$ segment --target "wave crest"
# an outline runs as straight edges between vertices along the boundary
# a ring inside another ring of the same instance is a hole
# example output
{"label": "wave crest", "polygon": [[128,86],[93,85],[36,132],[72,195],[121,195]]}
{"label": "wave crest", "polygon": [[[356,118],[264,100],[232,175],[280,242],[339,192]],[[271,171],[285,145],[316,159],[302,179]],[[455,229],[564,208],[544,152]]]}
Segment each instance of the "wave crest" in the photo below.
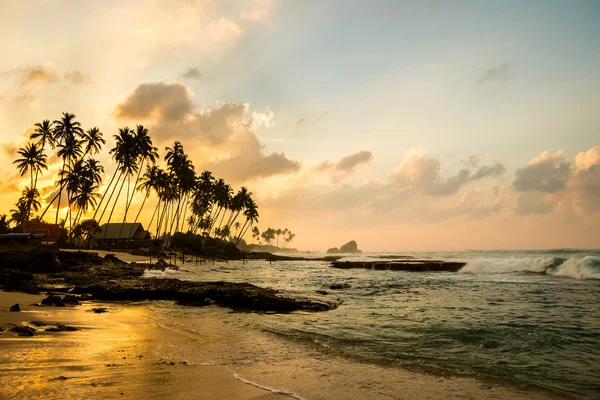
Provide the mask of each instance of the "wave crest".
{"label": "wave crest", "polygon": [[519,273],[527,272],[532,273],[544,273],[557,276],[571,277],[577,279],[600,279],[600,257],[594,256],[572,256],[568,258],[552,257],[541,256],[535,257],[522,256],[524,257],[512,256],[514,257],[490,258],[478,258],[466,260],[467,265],[459,271],[462,273],[484,274]]}

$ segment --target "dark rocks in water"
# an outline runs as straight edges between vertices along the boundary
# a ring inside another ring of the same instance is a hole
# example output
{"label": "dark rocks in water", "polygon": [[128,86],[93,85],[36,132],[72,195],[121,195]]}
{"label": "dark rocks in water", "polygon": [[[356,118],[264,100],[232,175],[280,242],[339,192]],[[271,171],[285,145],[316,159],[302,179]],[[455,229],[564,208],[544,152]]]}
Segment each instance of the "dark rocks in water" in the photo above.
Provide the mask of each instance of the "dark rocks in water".
{"label": "dark rocks in water", "polygon": [[22,311],[20,309],[19,303],[15,303],[17,304],[12,305],[9,310],[11,312],[18,312]]}
{"label": "dark rocks in water", "polygon": [[27,326],[16,326],[10,329],[11,332],[15,332],[19,334],[18,336],[33,336],[36,331],[34,328]]}
{"label": "dark rocks in water", "polygon": [[[111,254],[103,258],[92,252],[68,252],[41,246],[20,246],[10,249],[3,245],[0,249],[0,285],[5,283],[2,277],[6,277],[9,282],[33,280],[32,273],[45,271],[49,272],[45,278],[39,278],[38,284],[41,289],[59,287],[73,295],[92,295],[95,300],[172,300],[181,304],[203,306],[213,304],[244,310],[253,310],[281,312],[289,312],[298,310],[309,311],[325,311],[337,308],[337,302],[317,299],[293,297],[277,290],[260,287],[245,283],[211,282],[195,282],[164,278],[144,278],[143,273],[149,265],[123,262]],[[42,301],[42,305],[64,306],[65,302],[55,294],[51,294]],[[99,308],[92,310],[98,314],[107,310]],[[31,261],[35,259],[46,264],[38,265]],[[9,276],[16,273],[16,280]],[[7,264],[2,264],[2,260],[7,260]]]}
{"label": "dark rocks in water", "polygon": [[339,249],[335,247],[327,250],[327,253],[330,254],[349,253],[350,254],[358,253],[362,253],[361,252],[358,248],[357,242],[353,240],[351,240],[345,244],[340,247]]}
{"label": "dark rocks in water", "polygon": [[328,292],[324,290],[316,290],[316,293],[319,294],[324,295],[328,295]]}
{"label": "dark rocks in water", "polygon": [[22,281],[19,286],[19,291],[29,294],[39,294],[39,289],[36,282],[33,280],[25,280],[27,281]]}
{"label": "dark rocks in water", "polygon": [[331,264],[331,267],[343,269],[361,269],[384,270],[393,270],[419,272],[457,272],[467,264],[463,262],[450,262],[435,260],[403,260],[399,261],[343,261],[345,262],[336,261]]}
{"label": "dark rocks in water", "polygon": [[59,296],[51,294],[47,297],[41,301],[41,304],[45,306],[65,307],[65,304]]}
{"label": "dark rocks in water", "polygon": [[55,324],[55,326],[45,329],[45,331],[50,332],[58,332],[73,331],[77,331],[78,329],[74,327],[61,324]]}
{"label": "dark rocks in water", "polygon": [[62,302],[65,304],[79,305],[78,296],[72,295],[66,295],[62,298]]}
{"label": "dark rocks in water", "polygon": [[107,309],[105,308],[92,308],[91,311],[95,313],[99,314],[107,312]]}
{"label": "dark rocks in water", "polygon": [[335,284],[330,286],[330,289],[333,290],[341,290],[351,288],[351,285],[346,283],[342,284]]}
{"label": "dark rocks in water", "polygon": [[36,326],[40,327],[41,326],[45,326],[49,325],[45,322],[37,320],[33,320],[35,321],[31,321],[30,324]]}

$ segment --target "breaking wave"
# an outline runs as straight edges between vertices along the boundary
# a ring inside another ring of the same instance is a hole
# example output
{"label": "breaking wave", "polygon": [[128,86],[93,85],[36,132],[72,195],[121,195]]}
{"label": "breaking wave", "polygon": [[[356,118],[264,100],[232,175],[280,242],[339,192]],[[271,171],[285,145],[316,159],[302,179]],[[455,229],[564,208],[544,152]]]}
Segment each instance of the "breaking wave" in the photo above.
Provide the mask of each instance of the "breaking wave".
{"label": "breaking wave", "polygon": [[466,259],[467,265],[459,271],[462,273],[484,274],[519,273],[541,273],[578,279],[600,279],[600,257],[596,256],[573,256],[566,258],[542,256],[537,257],[527,256],[512,256],[514,257],[484,258]]}
{"label": "breaking wave", "polygon": [[151,278],[155,277],[162,278],[180,273],[181,272],[177,270],[168,267],[163,270],[149,269],[145,269],[143,276],[145,278]]}

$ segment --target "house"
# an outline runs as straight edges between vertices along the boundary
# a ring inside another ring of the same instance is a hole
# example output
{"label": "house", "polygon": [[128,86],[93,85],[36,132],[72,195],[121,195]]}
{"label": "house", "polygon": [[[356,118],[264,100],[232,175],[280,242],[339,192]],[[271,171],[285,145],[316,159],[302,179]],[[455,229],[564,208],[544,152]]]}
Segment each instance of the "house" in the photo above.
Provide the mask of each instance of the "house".
{"label": "house", "polygon": [[135,247],[136,243],[145,241],[151,238],[149,232],[144,229],[141,223],[110,223],[101,225],[101,231],[93,237],[100,247],[109,247],[123,245],[126,247]]}
{"label": "house", "polygon": [[[28,233],[39,234],[44,234],[44,240],[52,242],[57,242],[61,226],[60,224],[56,224],[43,222],[36,223],[32,221],[29,222],[25,231]],[[20,226],[16,230],[20,232]]]}
{"label": "house", "polygon": [[19,233],[9,233],[5,234],[0,234],[0,244],[15,243],[34,245],[38,245],[42,244],[42,240],[45,235],[40,233],[41,234]]}

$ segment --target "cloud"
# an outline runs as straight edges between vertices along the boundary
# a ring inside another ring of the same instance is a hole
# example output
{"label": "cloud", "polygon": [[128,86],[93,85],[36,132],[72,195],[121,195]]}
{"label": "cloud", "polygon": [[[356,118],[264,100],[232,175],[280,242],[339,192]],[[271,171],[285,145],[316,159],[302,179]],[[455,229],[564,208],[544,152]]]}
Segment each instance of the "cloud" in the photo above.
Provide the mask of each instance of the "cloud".
{"label": "cloud", "polygon": [[487,69],[477,81],[477,84],[483,84],[496,82],[500,83],[504,82],[514,76],[515,74],[513,71],[511,63],[506,63],[501,65]]}
{"label": "cloud", "polygon": [[457,193],[460,188],[468,182],[471,172],[467,169],[461,169],[456,175],[445,178],[440,177],[440,162],[436,159],[424,157],[422,154],[423,150],[414,148],[408,151],[404,160],[397,169],[393,171],[392,177],[401,188],[411,188],[417,191],[428,195],[441,196],[449,196]]}
{"label": "cloud", "polygon": [[271,16],[273,11],[277,5],[278,1],[276,0],[253,0],[251,3],[251,10],[242,13],[242,18],[259,22],[261,22],[267,25],[272,26]]}
{"label": "cloud", "polygon": [[17,155],[17,151],[19,150],[19,146],[13,143],[2,143],[4,144],[0,144],[0,152],[5,156],[11,159],[15,158]]}
{"label": "cloud", "polygon": [[41,64],[33,66],[24,66],[0,73],[3,76],[17,76],[21,86],[26,86],[35,82],[44,82],[53,83],[57,82],[59,78],[55,71],[55,67],[53,63],[49,62],[45,62]]}
{"label": "cloud", "polygon": [[17,193],[21,191],[23,187],[22,185],[23,177],[21,177],[19,173],[10,174],[5,172],[3,179],[0,179],[0,190],[4,193],[17,192]]}
{"label": "cloud", "polygon": [[182,120],[194,107],[192,103],[193,93],[188,87],[183,84],[179,83],[158,82],[139,84],[134,90],[122,103],[118,104],[115,111],[115,115],[117,119],[128,119],[132,120],[139,119],[153,119],[161,121],[166,120]]}
{"label": "cloud", "polygon": [[515,212],[520,215],[528,215],[543,214],[551,212],[554,210],[555,204],[553,200],[549,198],[549,196],[539,192],[526,192],[520,194],[517,199],[517,205],[515,209]]}
{"label": "cloud", "polygon": [[586,151],[578,153],[575,158],[575,162],[572,171],[572,175],[569,187],[574,203],[586,212],[600,211],[600,146],[596,146]]}
{"label": "cloud", "polygon": [[505,166],[501,163],[497,162],[490,166],[483,166],[477,169],[473,175],[468,179],[472,181],[489,177],[497,177],[503,174],[506,170]]}
{"label": "cloud", "polygon": [[372,161],[373,157],[372,153],[370,151],[362,150],[345,157],[344,157],[336,164],[335,168],[340,171],[349,172],[353,172],[358,165],[368,164]]}
{"label": "cloud", "polygon": [[518,192],[531,191],[537,191],[545,193],[553,193],[561,190],[565,188],[570,174],[570,163],[564,162],[562,156],[563,152],[559,151],[553,155],[546,151],[532,160],[527,166],[517,169],[512,187]]}
{"label": "cloud", "polygon": [[149,119],[149,128],[156,143],[167,143],[173,140],[179,140],[194,157],[197,165],[201,164],[218,175],[230,180],[243,181],[299,171],[301,163],[288,159],[283,152],[266,153],[258,135],[259,129],[272,127],[274,123],[274,114],[269,108],[264,112],[251,111],[249,103],[229,102],[218,102],[213,107],[201,109],[193,103],[193,93],[186,85],[179,83],[158,82],[141,84],[133,90],[122,103],[118,104],[114,114],[119,119]]}
{"label": "cloud", "polygon": [[196,67],[190,67],[185,71],[180,74],[180,78],[190,80],[200,80],[204,77],[200,70]]}
{"label": "cloud", "polygon": [[29,91],[25,91],[25,92],[19,95],[17,95],[12,98],[12,102],[15,104],[19,104],[26,103],[31,104],[35,103],[38,99],[38,97]]}
{"label": "cloud", "polygon": [[92,82],[92,78],[90,74],[84,73],[78,70],[74,70],[72,71],[64,74],[64,79],[75,85],[81,85],[88,84]]}

